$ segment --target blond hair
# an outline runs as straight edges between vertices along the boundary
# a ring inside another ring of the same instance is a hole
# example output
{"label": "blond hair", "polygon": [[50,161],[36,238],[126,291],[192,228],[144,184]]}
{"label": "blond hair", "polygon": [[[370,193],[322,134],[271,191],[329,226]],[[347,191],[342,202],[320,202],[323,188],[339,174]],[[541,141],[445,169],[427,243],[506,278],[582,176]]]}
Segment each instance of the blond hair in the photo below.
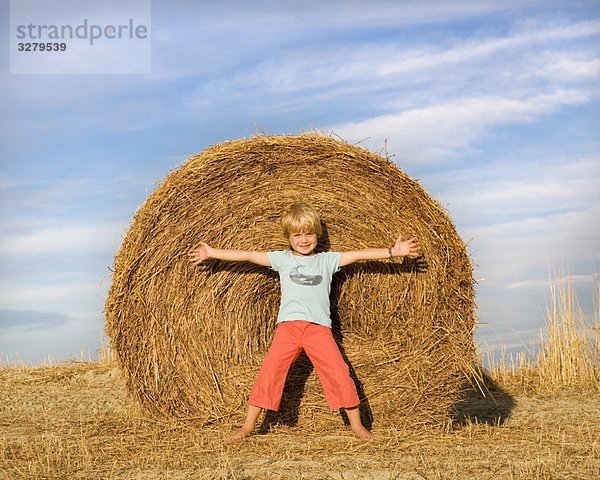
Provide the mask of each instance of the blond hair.
{"label": "blond hair", "polygon": [[319,237],[322,235],[322,227],[320,218],[318,213],[311,205],[305,204],[293,204],[286,209],[282,214],[280,221],[283,235],[285,239],[288,239],[291,234],[298,233],[314,233]]}

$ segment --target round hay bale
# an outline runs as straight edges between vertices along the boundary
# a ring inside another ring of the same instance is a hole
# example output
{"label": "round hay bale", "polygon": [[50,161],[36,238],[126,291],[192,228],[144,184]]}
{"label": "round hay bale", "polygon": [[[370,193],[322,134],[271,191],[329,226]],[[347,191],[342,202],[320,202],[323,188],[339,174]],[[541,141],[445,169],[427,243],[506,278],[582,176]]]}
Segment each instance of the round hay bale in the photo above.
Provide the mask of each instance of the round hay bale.
{"label": "round hay bale", "polygon": [[[445,210],[392,162],[366,150],[315,132],[294,136],[260,136],[216,145],[193,157],[166,179],[138,210],[115,258],[113,280],[106,303],[107,332],[130,390],[150,412],[207,423],[239,421],[245,412],[247,397],[272,337],[280,295],[277,273],[252,264],[209,261],[195,267],[188,262],[187,254],[201,239],[214,247],[269,251],[288,248],[279,228],[280,212],[292,202],[310,202],[320,212],[325,229],[319,248],[335,251],[391,246],[400,231],[407,238],[416,234],[422,248],[422,257],[356,263],[335,274],[331,300],[334,329],[361,396],[364,422],[387,425],[445,423],[475,357],[473,330],[475,326],[472,269],[465,248]],[[339,424],[339,418],[329,412],[315,374],[307,361],[299,360],[290,371],[278,420],[312,427]]]}

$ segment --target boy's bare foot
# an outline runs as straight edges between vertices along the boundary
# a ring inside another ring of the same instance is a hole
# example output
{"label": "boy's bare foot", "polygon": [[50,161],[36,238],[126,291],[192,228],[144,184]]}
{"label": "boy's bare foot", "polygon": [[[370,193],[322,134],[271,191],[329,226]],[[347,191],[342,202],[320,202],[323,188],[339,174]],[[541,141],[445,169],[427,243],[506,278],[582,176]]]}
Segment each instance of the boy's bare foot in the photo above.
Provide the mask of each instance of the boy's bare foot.
{"label": "boy's bare foot", "polygon": [[255,427],[258,417],[262,411],[263,408],[248,404],[248,409],[244,423],[242,427],[228,437],[227,442],[230,443],[236,442],[244,439],[250,436]]}
{"label": "boy's bare foot", "polygon": [[233,443],[242,440],[247,437],[251,435],[251,430],[248,430],[244,428],[241,428],[229,436],[227,440],[229,444],[230,443]]}
{"label": "boy's bare foot", "polygon": [[363,440],[369,440],[373,438],[373,434],[367,430],[364,426],[362,426],[358,428],[353,428],[353,431],[356,438]]}

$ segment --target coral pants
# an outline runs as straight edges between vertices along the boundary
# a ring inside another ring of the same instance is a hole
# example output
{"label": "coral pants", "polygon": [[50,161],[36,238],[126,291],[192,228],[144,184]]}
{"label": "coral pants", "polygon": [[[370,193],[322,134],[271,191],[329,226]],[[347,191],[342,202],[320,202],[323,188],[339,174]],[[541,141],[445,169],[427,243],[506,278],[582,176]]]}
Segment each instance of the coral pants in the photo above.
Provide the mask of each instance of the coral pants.
{"label": "coral pants", "polygon": [[360,402],[355,385],[349,374],[349,368],[344,360],[334,339],[330,328],[303,320],[282,322],[278,324],[274,338],[256,380],[249,399],[251,405],[271,410],[278,410],[287,374],[290,367],[300,354],[304,350],[315,368],[324,391],[328,403],[331,409],[349,408],[358,406]]}

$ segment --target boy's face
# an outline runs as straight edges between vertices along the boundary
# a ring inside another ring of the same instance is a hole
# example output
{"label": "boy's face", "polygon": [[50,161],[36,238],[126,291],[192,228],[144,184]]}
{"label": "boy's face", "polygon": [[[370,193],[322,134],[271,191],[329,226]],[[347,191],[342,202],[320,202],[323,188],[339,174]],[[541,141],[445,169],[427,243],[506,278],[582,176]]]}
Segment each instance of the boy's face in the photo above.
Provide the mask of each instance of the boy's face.
{"label": "boy's face", "polygon": [[317,234],[309,232],[290,233],[289,242],[294,254],[305,256],[313,255],[318,242]]}

